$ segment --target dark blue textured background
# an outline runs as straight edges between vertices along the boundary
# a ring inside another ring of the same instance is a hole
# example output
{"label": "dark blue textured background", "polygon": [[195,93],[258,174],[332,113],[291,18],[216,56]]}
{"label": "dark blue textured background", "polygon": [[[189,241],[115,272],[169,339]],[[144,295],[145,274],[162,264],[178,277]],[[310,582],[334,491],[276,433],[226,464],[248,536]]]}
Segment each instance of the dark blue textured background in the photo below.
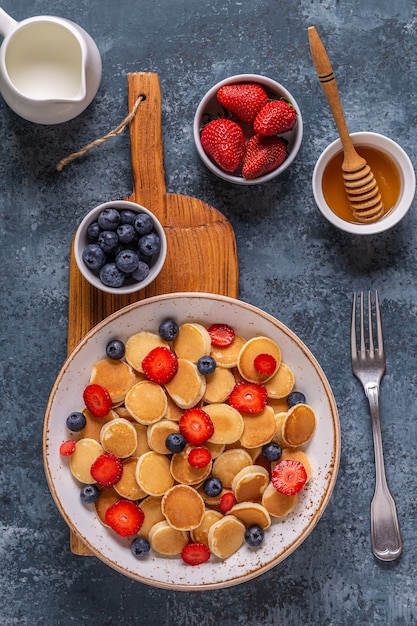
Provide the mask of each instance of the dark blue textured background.
{"label": "dark blue textured background", "polygon": [[[55,127],[38,126],[20,119],[0,100],[1,350],[0,521],[0,626],[147,624],[151,626],[260,626],[285,624],[289,626],[412,625],[417,623],[416,572],[416,385],[416,225],[415,203],[404,221],[387,234],[361,239],[337,231],[320,217],[310,189],[313,167],[322,149],[338,135],[312,64],[307,37],[307,26],[314,24],[325,43],[335,71],[350,131],[371,130],[396,139],[416,164],[417,7],[408,0],[250,0],[161,0],[152,3],[139,0],[2,0],[1,6],[18,21],[33,15],[50,14],[69,18],[85,28],[98,43],[103,62],[103,81],[93,104],[77,119]],[[59,160],[117,126],[127,113],[127,73],[138,71],[158,72],[161,80],[167,190],[203,199],[224,213],[235,228],[240,262],[240,298],[267,310],[295,331],[317,357],[329,379],[339,408],[342,432],[342,455],[338,482],[326,513],[305,543],[283,563],[257,579],[234,588],[194,594],[153,589],[118,574],[93,557],[77,557],[69,551],[68,530],[50,496],[42,465],[42,422],[49,391],[66,355],[69,250],[75,227],[87,211],[101,202],[122,198],[131,193],[130,145],[127,131],[57,173],[55,167]],[[192,140],[192,120],[200,97],[216,81],[238,73],[260,73],[283,83],[295,97],[303,113],[305,129],[303,145],[295,162],[283,176],[264,186],[235,187],[213,177],[199,161]],[[370,551],[369,506],[373,492],[374,470],[371,428],[365,396],[350,371],[349,338],[351,292],[371,288],[380,292],[386,340],[387,372],[382,385],[383,438],[388,481],[396,498],[405,550],[400,561],[388,565],[375,560]]]}

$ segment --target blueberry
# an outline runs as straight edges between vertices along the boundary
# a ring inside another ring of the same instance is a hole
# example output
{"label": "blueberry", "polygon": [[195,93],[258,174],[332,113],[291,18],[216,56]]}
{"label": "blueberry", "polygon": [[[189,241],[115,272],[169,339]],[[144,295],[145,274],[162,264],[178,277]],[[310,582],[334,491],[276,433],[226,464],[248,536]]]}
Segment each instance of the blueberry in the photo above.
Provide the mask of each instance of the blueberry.
{"label": "blueberry", "polygon": [[180,433],[172,433],[167,436],[165,441],[165,445],[170,452],[175,453],[181,452],[185,448],[186,440],[184,436]]}
{"label": "blueberry", "polygon": [[90,243],[83,249],[82,254],[82,258],[86,266],[90,269],[94,270],[99,269],[103,266],[106,261],[106,255],[100,245],[96,243]]}
{"label": "blueberry", "polygon": [[174,320],[170,319],[166,319],[159,325],[158,332],[161,338],[167,341],[172,341],[177,337],[179,330],[178,324]]}
{"label": "blueberry", "polygon": [[97,221],[95,221],[90,224],[87,229],[87,236],[90,242],[96,242],[98,239],[101,230],[100,226]]}
{"label": "blueberry", "polygon": [[129,209],[123,209],[119,211],[120,215],[120,224],[129,224],[133,225],[134,221],[135,218],[137,214],[136,212]]}
{"label": "blueberry", "polygon": [[257,547],[263,543],[264,537],[264,530],[258,525],[252,525],[246,529],[245,534],[245,539],[248,544],[253,547]]}
{"label": "blueberry", "polygon": [[99,215],[97,220],[100,226],[104,230],[108,230],[115,231],[120,223],[120,215],[119,211],[113,208],[105,208]]}
{"label": "blueberry", "polygon": [[216,362],[214,358],[210,356],[204,356],[199,359],[197,363],[197,367],[199,371],[203,376],[207,376],[213,373],[216,368]]}
{"label": "blueberry", "polygon": [[159,252],[160,248],[160,238],[156,233],[152,232],[151,233],[144,235],[139,239],[138,246],[140,253],[146,256],[150,256],[155,254]]}
{"label": "blueberry", "polygon": [[125,278],[125,274],[118,269],[115,263],[107,263],[100,269],[100,279],[104,285],[115,288],[120,287],[124,284]]}
{"label": "blueberry", "polygon": [[120,271],[129,274],[135,271],[138,266],[139,261],[139,257],[137,253],[133,250],[125,249],[118,253],[115,260],[116,265]]}
{"label": "blueberry", "polygon": [[281,457],[282,453],[281,447],[278,444],[271,442],[267,444],[265,444],[262,448],[262,453],[265,458],[269,461],[276,461]]}
{"label": "blueberry", "polygon": [[289,407],[291,407],[297,404],[304,404],[306,400],[306,398],[304,394],[300,392],[294,391],[288,395],[287,399],[287,403]]}
{"label": "blueberry", "polygon": [[125,344],[120,340],[115,339],[110,341],[109,341],[106,347],[106,355],[111,359],[115,360],[119,360],[124,357],[125,351]]}
{"label": "blueberry", "polygon": [[141,260],[140,260],[137,267],[133,273],[132,274],[132,278],[138,282],[140,282],[144,280],[149,274],[150,270],[150,268],[148,264]]}
{"label": "blueberry", "polygon": [[79,412],[73,412],[68,415],[66,421],[66,425],[69,430],[73,432],[79,432],[85,427],[86,423],[86,419],[83,413]]}
{"label": "blueberry", "polygon": [[133,223],[136,230],[140,235],[145,235],[151,233],[154,227],[152,218],[148,214],[144,213],[136,214],[136,216]]}
{"label": "blueberry", "polygon": [[150,550],[150,544],[146,538],[138,536],[134,539],[131,544],[131,551],[134,556],[141,558],[147,555]]}
{"label": "blueberry", "polygon": [[87,503],[91,503],[95,502],[98,498],[100,494],[100,490],[96,484],[86,484],[81,488],[80,493],[80,497],[83,502]]}
{"label": "blueberry", "polygon": [[132,224],[121,224],[117,229],[117,233],[119,241],[124,244],[130,243],[135,241],[137,237],[137,234]]}
{"label": "blueberry", "polygon": [[100,234],[98,239],[98,243],[104,252],[107,253],[113,252],[116,248],[118,244],[118,237],[116,231],[107,230],[103,230]]}
{"label": "blueberry", "polygon": [[211,497],[215,497],[220,494],[223,488],[221,481],[218,478],[212,477],[207,478],[203,484],[203,489],[207,496]]}

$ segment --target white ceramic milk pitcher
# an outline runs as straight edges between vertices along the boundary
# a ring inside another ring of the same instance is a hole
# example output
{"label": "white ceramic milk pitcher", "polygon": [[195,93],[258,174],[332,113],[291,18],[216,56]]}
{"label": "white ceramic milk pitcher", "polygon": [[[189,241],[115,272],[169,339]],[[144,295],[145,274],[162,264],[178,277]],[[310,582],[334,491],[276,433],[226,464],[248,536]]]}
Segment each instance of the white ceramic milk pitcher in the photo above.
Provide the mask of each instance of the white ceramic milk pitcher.
{"label": "white ceramic milk pitcher", "polygon": [[100,84],[102,72],[102,62],[97,46],[87,32],[71,21],[53,16],[37,16],[18,22],[9,16],[4,10],[0,8],[0,33],[4,38],[0,48],[0,92],[8,106],[23,118],[29,121],[42,124],[55,124],[65,122],[79,115],[91,102],[96,94]]}

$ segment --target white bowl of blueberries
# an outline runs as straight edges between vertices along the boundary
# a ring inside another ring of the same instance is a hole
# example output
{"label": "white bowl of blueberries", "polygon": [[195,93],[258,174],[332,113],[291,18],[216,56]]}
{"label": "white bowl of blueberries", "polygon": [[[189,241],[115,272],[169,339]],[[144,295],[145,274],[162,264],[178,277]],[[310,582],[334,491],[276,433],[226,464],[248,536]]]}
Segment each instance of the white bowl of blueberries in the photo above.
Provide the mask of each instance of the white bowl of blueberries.
{"label": "white bowl of blueberries", "polygon": [[104,203],[94,208],[84,217],[77,230],[74,242],[74,253],[77,265],[81,273],[90,284],[103,291],[113,294],[129,294],[145,288],[158,276],[165,262],[167,247],[165,232],[160,222],[148,209],[131,201],[119,200]]}

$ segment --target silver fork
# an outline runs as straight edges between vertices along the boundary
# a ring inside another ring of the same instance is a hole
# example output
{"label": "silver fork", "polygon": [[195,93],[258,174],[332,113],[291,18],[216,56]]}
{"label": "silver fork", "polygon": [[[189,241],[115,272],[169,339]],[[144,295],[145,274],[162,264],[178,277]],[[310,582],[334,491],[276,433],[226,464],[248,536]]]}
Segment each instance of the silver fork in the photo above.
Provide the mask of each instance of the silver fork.
{"label": "silver fork", "polygon": [[379,385],[386,368],[378,294],[376,290],[375,295],[375,320],[377,335],[377,347],[374,346],[372,304],[371,293],[368,291],[368,347],[365,338],[364,303],[364,294],[360,294],[360,349],[357,348],[356,325],[357,298],[355,293],[353,299],[351,330],[351,346],[352,368],[355,375],[361,382],[369,402],[372,424],[375,460],[375,469],[376,475],[375,490],[371,505],[371,535],[373,555],[383,561],[393,561],[401,555],[402,549],[402,543],[395,503],[387,484],[384,465],[379,408]]}

